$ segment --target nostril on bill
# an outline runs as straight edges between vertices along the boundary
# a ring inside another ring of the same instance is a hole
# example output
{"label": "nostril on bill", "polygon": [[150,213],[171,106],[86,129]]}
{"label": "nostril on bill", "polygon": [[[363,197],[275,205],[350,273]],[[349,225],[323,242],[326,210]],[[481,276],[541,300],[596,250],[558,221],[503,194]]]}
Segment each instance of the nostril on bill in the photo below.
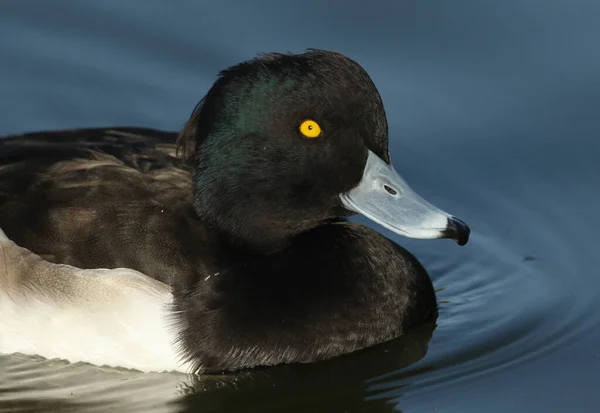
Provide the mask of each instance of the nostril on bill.
{"label": "nostril on bill", "polygon": [[397,195],[397,191],[391,187],[387,185],[384,185],[384,189],[390,194],[393,195]]}

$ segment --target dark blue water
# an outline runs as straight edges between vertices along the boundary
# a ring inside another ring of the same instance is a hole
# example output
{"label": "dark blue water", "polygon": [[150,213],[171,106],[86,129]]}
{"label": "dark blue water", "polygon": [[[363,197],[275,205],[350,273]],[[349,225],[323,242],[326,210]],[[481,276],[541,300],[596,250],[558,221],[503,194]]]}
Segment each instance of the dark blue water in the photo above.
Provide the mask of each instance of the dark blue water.
{"label": "dark blue water", "polygon": [[423,197],[466,220],[473,228],[472,241],[463,249],[448,241],[407,240],[376,227],[414,252],[429,270],[439,295],[441,315],[435,328],[427,326],[391,343],[336,360],[307,366],[285,366],[236,376],[191,379],[177,374],[145,374],[22,356],[0,356],[0,412],[81,412],[86,411],[197,412],[588,412],[600,409],[600,283],[598,234],[600,230],[600,2],[591,0],[458,0],[452,1],[398,0],[359,2],[305,0],[301,2],[259,1],[56,1],[0,1],[0,134],[59,128],[129,125],[178,130],[222,68],[265,51],[301,51],[310,46],[341,51],[366,67],[382,94],[389,118],[392,157],[398,170]]}

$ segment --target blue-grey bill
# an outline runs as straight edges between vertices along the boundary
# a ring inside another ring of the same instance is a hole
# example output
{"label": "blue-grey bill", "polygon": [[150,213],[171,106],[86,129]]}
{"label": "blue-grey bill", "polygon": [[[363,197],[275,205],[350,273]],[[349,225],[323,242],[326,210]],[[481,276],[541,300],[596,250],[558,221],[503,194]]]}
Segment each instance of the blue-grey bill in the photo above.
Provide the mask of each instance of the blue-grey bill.
{"label": "blue-grey bill", "polygon": [[471,229],[464,222],[434,206],[416,194],[392,167],[372,152],[369,151],[362,179],[356,187],[349,191],[340,195],[343,204],[347,209],[360,214],[396,233],[410,238],[425,239],[452,238],[460,245],[467,244]]}

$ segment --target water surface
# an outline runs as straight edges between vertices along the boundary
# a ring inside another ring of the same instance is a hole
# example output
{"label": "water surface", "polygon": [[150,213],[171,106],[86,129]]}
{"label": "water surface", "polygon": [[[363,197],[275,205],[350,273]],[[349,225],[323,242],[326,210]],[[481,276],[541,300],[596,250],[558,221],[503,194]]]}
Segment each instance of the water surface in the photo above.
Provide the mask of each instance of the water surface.
{"label": "water surface", "polygon": [[598,260],[600,157],[600,48],[600,2],[581,0],[539,0],[371,1],[364,3],[307,0],[300,2],[254,1],[177,2],[149,1],[55,2],[29,1],[0,3],[0,134],[59,128],[129,125],[178,130],[222,68],[265,51],[301,51],[308,47],[338,50],[362,63],[381,91],[389,118],[391,155],[398,170],[424,198],[466,220],[474,230],[471,242],[463,249],[448,240],[428,241],[409,240],[375,227],[412,251],[427,266],[438,292],[441,313],[436,325],[425,326],[397,340],[347,357],[307,366],[285,366],[227,377],[191,378],[177,374],[147,374],[18,355],[0,356],[0,412],[81,412],[86,411],[197,412],[585,412],[598,410],[600,398],[600,274]]}

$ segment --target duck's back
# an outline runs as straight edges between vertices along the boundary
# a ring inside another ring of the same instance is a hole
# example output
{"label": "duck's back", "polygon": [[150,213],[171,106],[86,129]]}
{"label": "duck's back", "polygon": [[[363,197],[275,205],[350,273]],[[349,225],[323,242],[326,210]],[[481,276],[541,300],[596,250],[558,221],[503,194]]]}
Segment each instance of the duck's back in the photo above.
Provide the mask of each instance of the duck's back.
{"label": "duck's back", "polygon": [[133,268],[166,282],[173,276],[173,268],[185,271],[186,263],[180,254],[185,254],[185,241],[205,235],[193,223],[198,220],[192,209],[192,167],[176,155],[176,134],[147,129],[129,128],[87,129],[27,134],[0,139],[0,225],[13,241],[53,262],[68,264],[83,268],[107,268],[124,267]]}

